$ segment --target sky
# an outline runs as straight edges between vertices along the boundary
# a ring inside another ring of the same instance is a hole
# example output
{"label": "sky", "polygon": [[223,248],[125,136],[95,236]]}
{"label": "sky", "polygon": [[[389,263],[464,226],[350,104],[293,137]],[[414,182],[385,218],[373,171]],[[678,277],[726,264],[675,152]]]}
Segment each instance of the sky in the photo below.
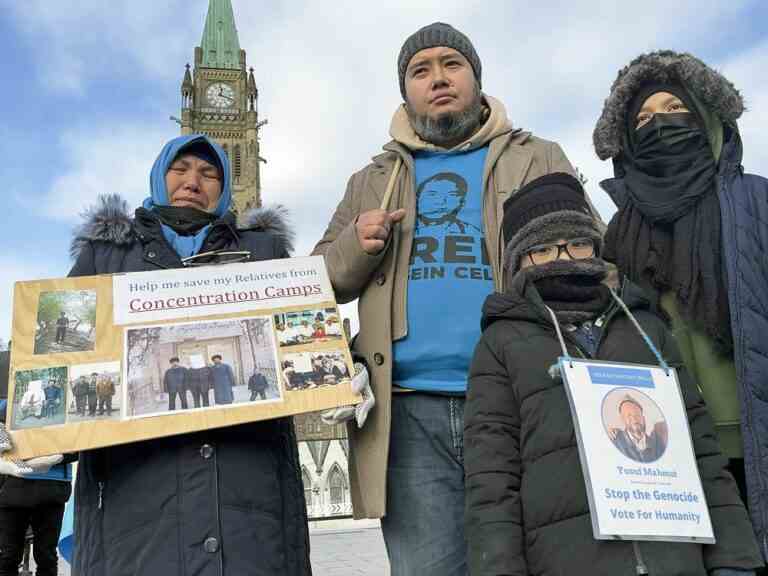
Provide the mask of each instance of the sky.
{"label": "sky", "polygon": [[[297,238],[296,256],[308,254],[325,229],[352,173],[364,167],[388,140],[389,121],[400,101],[395,59],[404,40],[421,26],[438,20],[450,23],[469,35],[483,63],[483,92],[502,100],[514,125],[560,143],[573,164],[588,178],[587,191],[606,220],[615,209],[597,185],[612,174],[610,163],[597,160],[592,147],[592,130],[618,70],[640,53],[665,48],[691,52],[724,73],[744,95],[748,110],[739,122],[745,148],[745,170],[768,176],[768,4],[762,0],[599,1],[428,0],[267,2],[232,1],[240,39],[259,86],[259,118],[269,120],[261,132],[263,204],[283,204],[289,209]],[[0,250],[0,341],[10,338],[13,282],[65,276],[71,266],[69,243],[80,214],[100,194],[118,192],[136,207],[148,193],[148,172],[163,143],[178,134],[179,127],[168,116],[180,114],[180,83],[202,35],[208,0],[77,0],[0,0],[0,110],[0,181],[4,186],[4,207],[0,214],[5,249]]]}

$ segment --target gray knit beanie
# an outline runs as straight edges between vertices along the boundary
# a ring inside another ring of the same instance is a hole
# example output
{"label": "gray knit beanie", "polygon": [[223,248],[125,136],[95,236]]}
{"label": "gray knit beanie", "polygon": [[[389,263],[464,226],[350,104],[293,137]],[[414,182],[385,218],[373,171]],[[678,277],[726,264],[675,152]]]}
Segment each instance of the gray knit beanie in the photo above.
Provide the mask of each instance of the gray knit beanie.
{"label": "gray knit beanie", "polygon": [[436,22],[420,29],[409,37],[402,46],[398,59],[398,71],[401,94],[404,100],[406,99],[405,82],[405,75],[407,67],[412,57],[418,52],[425,49],[441,46],[453,48],[463,55],[469,62],[473,69],[476,80],[481,86],[481,62],[469,38],[461,32],[448,24],[440,22]]}
{"label": "gray knit beanie", "polygon": [[596,219],[592,214],[581,183],[572,175],[563,173],[551,173],[538,178],[528,183],[518,192],[505,201],[502,225],[502,232],[506,242],[504,253],[504,265],[510,278],[519,271],[520,258],[535,246],[563,239],[583,237],[592,239],[595,244],[597,254],[601,254],[603,241]]}

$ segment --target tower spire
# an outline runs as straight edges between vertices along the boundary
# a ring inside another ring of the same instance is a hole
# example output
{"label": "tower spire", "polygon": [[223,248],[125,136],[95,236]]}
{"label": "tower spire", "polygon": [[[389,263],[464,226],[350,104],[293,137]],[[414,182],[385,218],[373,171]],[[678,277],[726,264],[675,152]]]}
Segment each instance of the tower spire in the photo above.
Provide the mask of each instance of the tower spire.
{"label": "tower spire", "polygon": [[209,6],[201,43],[202,59],[201,66],[208,68],[231,69],[240,69],[240,45],[232,7],[231,0],[209,0]]}

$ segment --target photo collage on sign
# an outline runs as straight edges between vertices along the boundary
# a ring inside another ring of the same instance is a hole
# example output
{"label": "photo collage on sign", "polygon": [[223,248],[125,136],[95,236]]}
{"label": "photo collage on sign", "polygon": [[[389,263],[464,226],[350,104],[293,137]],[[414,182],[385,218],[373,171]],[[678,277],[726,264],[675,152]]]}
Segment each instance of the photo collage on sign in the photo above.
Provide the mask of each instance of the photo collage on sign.
{"label": "photo collage on sign", "polygon": [[[71,364],[63,362],[51,367],[15,371],[11,382],[13,397],[11,428],[18,430],[51,426],[91,420],[121,419],[120,362],[112,362],[93,364]],[[38,296],[34,337],[33,354],[55,358],[59,355],[94,351],[96,341],[96,290],[56,290],[41,292]]]}
{"label": "photo collage on sign", "polygon": [[[342,322],[338,310],[334,307],[315,307],[307,309],[274,315],[275,330],[280,349],[280,359],[281,375],[286,391],[293,392],[331,386],[350,381],[350,376],[346,358]],[[305,349],[311,345],[312,351]]]}
{"label": "photo collage on sign", "polygon": [[93,352],[96,346],[96,290],[58,290],[40,292],[37,304],[33,349],[34,356],[65,356],[66,360],[51,367],[15,371],[11,383],[14,388],[10,428],[20,430],[91,421],[116,420],[227,405],[249,404],[282,400],[283,394],[279,375],[275,369],[278,364],[273,322],[270,316],[247,317],[227,320],[201,321],[168,325],[127,327],[124,333],[123,362],[72,363],[73,354]]}
{"label": "photo collage on sign", "polygon": [[257,316],[230,319],[150,326],[128,327],[125,332],[126,414],[127,418],[164,414],[180,411],[282,400],[282,394],[275,368],[276,349],[271,317]]}

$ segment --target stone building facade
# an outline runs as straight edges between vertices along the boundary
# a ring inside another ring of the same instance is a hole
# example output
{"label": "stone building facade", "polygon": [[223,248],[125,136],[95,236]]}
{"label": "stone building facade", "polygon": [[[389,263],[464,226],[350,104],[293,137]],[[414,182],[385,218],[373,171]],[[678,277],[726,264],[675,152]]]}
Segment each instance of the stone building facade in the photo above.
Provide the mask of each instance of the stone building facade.
{"label": "stone building facade", "polygon": [[264,161],[259,152],[259,129],[267,122],[258,120],[258,93],[253,68],[247,69],[246,52],[240,47],[231,0],[210,0],[201,43],[194,51],[194,69],[187,63],[181,87],[181,134],[202,133],[211,137],[223,146],[229,158],[233,183],[233,201],[236,214],[243,214],[247,209],[261,206],[260,163]]}

